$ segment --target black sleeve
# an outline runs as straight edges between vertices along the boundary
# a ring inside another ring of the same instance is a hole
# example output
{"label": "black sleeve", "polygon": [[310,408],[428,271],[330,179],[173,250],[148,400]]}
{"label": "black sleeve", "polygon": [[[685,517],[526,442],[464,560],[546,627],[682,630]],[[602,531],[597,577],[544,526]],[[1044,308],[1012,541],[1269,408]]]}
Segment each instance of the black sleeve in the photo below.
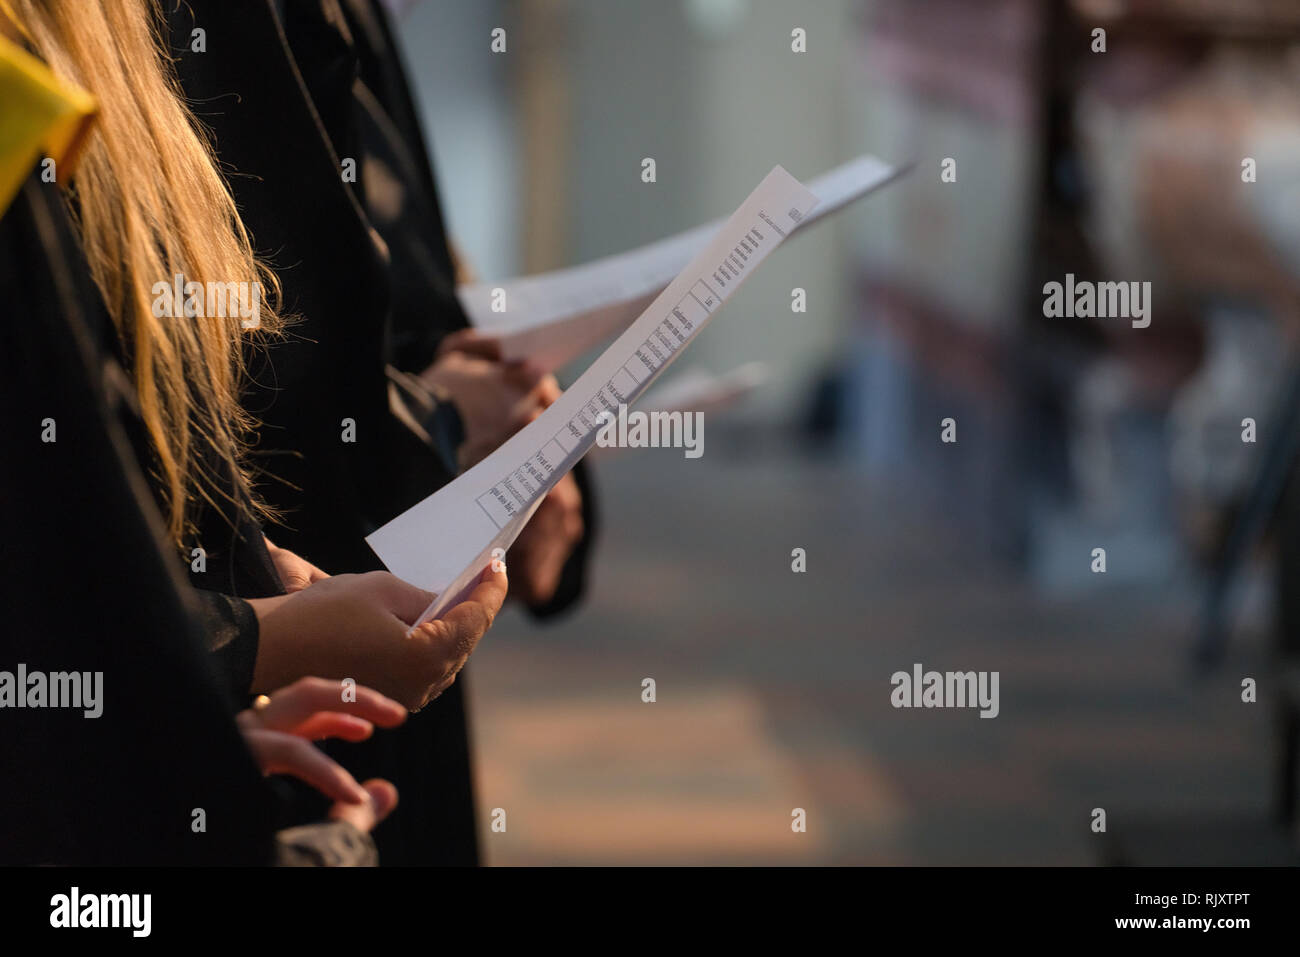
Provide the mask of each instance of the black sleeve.
{"label": "black sleeve", "polygon": [[198,590],[200,627],[210,659],[234,710],[241,709],[250,692],[258,650],[259,624],[252,606],[243,599],[211,591]]}

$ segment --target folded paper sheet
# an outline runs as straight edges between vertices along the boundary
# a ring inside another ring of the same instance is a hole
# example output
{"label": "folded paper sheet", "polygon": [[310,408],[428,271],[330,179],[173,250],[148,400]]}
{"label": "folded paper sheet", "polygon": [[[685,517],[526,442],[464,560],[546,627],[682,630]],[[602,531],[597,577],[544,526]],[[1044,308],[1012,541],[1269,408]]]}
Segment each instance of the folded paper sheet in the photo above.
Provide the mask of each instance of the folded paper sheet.
{"label": "folded paper sheet", "polygon": [[438,594],[419,621],[435,618],[464,598],[492,558],[494,549],[508,549],[546,494],[593,446],[603,413],[616,413],[620,403],[630,407],[674,359],[683,352],[732,293],[818,204],[818,198],[778,165],[626,331],[538,418],[471,469],[367,537],[367,542],[394,575]]}
{"label": "folded paper sheet", "polygon": [[[633,250],[563,270],[496,283],[482,283],[460,287],[457,294],[474,327],[500,338],[504,359],[527,359],[551,371],[589,350],[617,332],[621,332],[713,238],[722,224],[721,219]],[[816,209],[796,226],[801,229],[891,181],[904,170],[866,154],[811,181],[807,188],[819,199]]]}

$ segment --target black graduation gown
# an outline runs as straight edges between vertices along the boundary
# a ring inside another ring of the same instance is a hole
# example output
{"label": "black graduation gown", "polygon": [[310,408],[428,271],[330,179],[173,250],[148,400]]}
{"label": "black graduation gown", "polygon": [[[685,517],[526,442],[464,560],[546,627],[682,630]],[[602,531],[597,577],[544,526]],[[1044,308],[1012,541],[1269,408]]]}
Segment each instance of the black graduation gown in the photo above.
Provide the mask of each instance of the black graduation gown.
{"label": "black graduation gown", "polygon": [[[389,360],[400,369],[417,372],[429,365],[444,334],[469,325],[455,294],[455,273],[432,164],[389,19],[379,0],[337,0],[344,22],[336,31],[346,39],[355,63],[355,79],[351,87],[353,127],[341,130],[335,139],[347,142],[363,158],[359,179],[361,201],[368,218],[384,240],[390,257],[390,287]],[[596,497],[584,462],[572,472],[581,491],[585,534],[571,552],[552,599],[527,609],[537,619],[554,618],[574,607],[584,591],[587,564],[597,528]],[[312,35],[333,32],[304,29],[301,41],[290,35],[291,48],[312,47]],[[330,9],[335,0],[300,0],[303,6]],[[347,75],[342,66],[320,71],[318,75]],[[322,39],[319,46],[338,46]],[[334,59],[348,60],[346,55],[336,53]],[[316,59],[330,61],[328,53]]]}
{"label": "black graduation gown", "polygon": [[[200,119],[211,131],[243,217],[259,249],[270,255],[283,285],[286,310],[300,320],[255,370],[246,405],[263,421],[257,452],[260,466],[275,477],[259,490],[286,520],[271,536],[332,573],[382,568],[364,536],[451,479],[440,457],[389,414],[386,363],[416,373],[431,361],[441,337],[467,323],[458,303],[434,177],[383,11],[374,3],[330,0],[263,0],[235,5],[219,0],[191,0],[169,11],[169,27],[181,85]],[[383,863],[476,863],[477,855],[463,671],[456,684],[400,730],[363,744],[332,747],[357,776],[390,775],[402,791],[402,804],[376,833]],[[569,562],[557,598],[535,614],[555,614],[571,605],[581,592],[588,545],[585,541]],[[368,191],[366,171],[381,163],[404,191],[396,216],[383,213]],[[189,40],[196,25],[205,30],[206,52],[191,52]],[[357,182],[344,182],[343,160],[355,160]],[[596,523],[589,488],[584,488],[589,530]],[[341,441],[347,424],[354,426],[354,441]]]}
{"label": "black graduation gown", "polygon": [[[262,420],[256,463],[273,477],[258,490],[284,517],[284,527],[271,529],[271,538],[331,572],[363,571],[382,567],[364,542],[364,535],[449,480],[436,455],[389,413],[386,373],[390,289],[387,257],[352,188],[342,182],[341,166],[270,1],[234,4],[213,0],[195,0],[169,11],[180,80],[198,116],[211,129],[243,217],[259,248],[270,254],[284,288],[285,308],[300,320],[264,360],[254,357],[247,407]],[[399,809],[374,832],[383,864],[474,864],[478,860],[463,678],[404,726],[362,744],[329,748],[361,779],[375,774],[391,778],[402,793]],[[205,29],[207,53],[187,52],[195,22]],[[303,794],[303,818],[321,809],[314,796]],[[348,423],[355,427],[355,442],[341,441]]]}
{"label": "black graduation gown", "polygon": [[[56,187],[31,179],[0,221],[0,326],[5,332],[0,354],[0,448],[6,451],[0,487],[6,547],[0,548],[0,604],[6,616],[0,632],[0,670],[102,672],[102,716],[92,719],[73,709],[0,707],[0,764],[6,775],[0,794],[0,859],[3,863],[130,864],[270,863],[274,826],[272,800],[233,723],[204,646],[203,616],[213,616],[218,643],[237,630],[219,602],[204,609],[184,581],[132,442],[134,390],[115,359],[110,324],[84,266]],[[206,831],[194,831],[195,809],[202,809]],[[55,442],[41,441],[51,419]]]}

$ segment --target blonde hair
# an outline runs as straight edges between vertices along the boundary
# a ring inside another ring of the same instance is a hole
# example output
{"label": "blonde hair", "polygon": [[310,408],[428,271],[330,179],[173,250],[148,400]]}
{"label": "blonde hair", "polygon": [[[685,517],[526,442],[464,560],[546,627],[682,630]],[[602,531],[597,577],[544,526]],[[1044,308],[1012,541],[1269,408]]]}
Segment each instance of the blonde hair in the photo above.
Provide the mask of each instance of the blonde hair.
{"label": "blonde hair", "polygon": [[272,301],[260,309],[258,335],[277,332],[283,324],[273,305],[279,299],[279,280],[256,256],[207,137],[186,106],[169,59],[164,53],[162,15],[152,0],[9,0],[18,24],[35,50],[57,75],[90,91],[99,102],[98,120],[79,159],[69,196],[90,269],[129,355],[140,411],[156,453],[155,473],[161,487],[169,534],[179,545],[191,529],[191,502],[196,496],[220,508],[217,499],[258,509],[244,461],[247,440],[254,423],[239,404],[245,364],[242,346],[250,338],[237,315],[220,318],[185,318],[177,303],[176,318],[155,316],[153,286],[181,274],[188,283],[259,282]]}

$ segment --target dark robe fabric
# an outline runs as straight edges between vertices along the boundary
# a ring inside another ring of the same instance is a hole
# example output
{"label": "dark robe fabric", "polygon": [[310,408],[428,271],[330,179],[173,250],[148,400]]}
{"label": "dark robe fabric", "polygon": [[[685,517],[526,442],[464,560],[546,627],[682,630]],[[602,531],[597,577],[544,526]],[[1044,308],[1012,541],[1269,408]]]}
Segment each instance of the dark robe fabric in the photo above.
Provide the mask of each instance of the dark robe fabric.
{"label": "dark robe fabric", "polygon": [[[352,88],[354,130],[340,132],[363,157],[359,180],[361,201],[369,219],[384,240],[390,257],[391,298],[388,360],[401,370],[418,371],[429,365],[444,334],[469,324],[455,295],[455,272],[432,164],[389,19],[379,0],[337,0],[343,24],[338,32],[347,38],[355,58],[355,78]],[[581,462],[573,473],[581,493],[585,534],[572,551],[552,599],[528,608],[535,619],[552,619],[571,609],[582,596],[588,560],[597,528],[596,497],[585,465]],[[331,9],[336,0],[298,0],[305,7]],[[328,15],[320,19],[333,23],[337,17]],[[310,48],[309,38],[300,43]]]}
{"label": "dark robe fabric", "polygon": [[[0,792],[0,863],[135,864],[268,864],[274,859],[274,804],[233,723],[207,648],[205,617],[229,640],[241,629],[227,598],[203,604],[185,583],[174,549],[165,542],[156,502],[140,463],[132,387],[117,360],[110,324],[82,261],[57,186],[31,179],[0,221],[0,297],[4,338],[0,353],[0,447],[7,451],[0,482],[6,546],[0,550],[0,604],[6,612],[0,635],[0,670],[14,674],[21,663],[30,672],[102,672],[102,715],[93,719],[72,708],[0,708],[0,762],[6,781]],[[196,809],[203,811],[204,830],[195,831]],[[41,441],[49,419],[55,441]]]}
{"label": "dark robe fabric", "polygon": [[[382,568],[364,536],[454,478],[438,453],[398,421],[389,410],[387,365],[417,374],[431,362],[444,335],[467,324],[454,292],[453,269],[432,169],[385,15],[376,3],[329,0],[265,0],[236,4],[215,0],[167,4],[170,40],[182,89],[199,119],[208,128],[256,247],[272,261],[282,284],[284,311],[296,318],[286,341],[254,359],[246,406],[262,422],[254,460],[268,477],[258,491],[283,518],[270,537],[331,573]],[[400,808],[375,832],[384,864],[475,864],[478,858],[463,671],[456,684],[402,728],[359,745],[333,745],[330,750],[359,777],[389,776],[402,792]],[[567,565],[556,599],[533,613],[551,616],[572,605],[581,592],[588,547],[585,541]],[[206,51],[189,50],[194,27],[205,29]],[[344,181],[345,159],[354,162],[355,181]]]}
{"label": "dark robe fabric", "polygon": [[[398,369],[417,372],[430,365],[445,334],[469,325],[455,292],[455,271],[431,159],[389,20],[379,0],[284,0],[288,10],[299,9],[300,28],[289,34],[290,46],[295,51],[320,45],[338,50],[338,62],[322,71],[328,75],[355,75],[350,87],[350,122],[330,134],[360,156],[359,199],[371,224],[383,240],[389,257],[390,303],[387,359]],[[551,619],[569,610],[580,600],[597,521],[594,492],[584,463],[572,472],[581,492],[585,534],[572,551],[552,599],[527,608],[536,619]]]}

